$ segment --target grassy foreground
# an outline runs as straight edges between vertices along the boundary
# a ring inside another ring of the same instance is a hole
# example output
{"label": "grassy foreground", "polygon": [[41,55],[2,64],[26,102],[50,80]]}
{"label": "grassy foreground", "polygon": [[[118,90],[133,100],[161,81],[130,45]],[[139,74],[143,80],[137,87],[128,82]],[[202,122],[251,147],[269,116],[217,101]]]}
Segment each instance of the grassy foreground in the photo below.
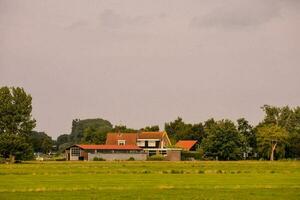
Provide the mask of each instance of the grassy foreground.
{"label": "grassy foreground", "polygon": [[300,162],[295,161],[269,162],[243,161],[239,162],[130,162],[32,162],[21,164],[0,164],[0,200],[13,199],[273,199],[300,199]]}

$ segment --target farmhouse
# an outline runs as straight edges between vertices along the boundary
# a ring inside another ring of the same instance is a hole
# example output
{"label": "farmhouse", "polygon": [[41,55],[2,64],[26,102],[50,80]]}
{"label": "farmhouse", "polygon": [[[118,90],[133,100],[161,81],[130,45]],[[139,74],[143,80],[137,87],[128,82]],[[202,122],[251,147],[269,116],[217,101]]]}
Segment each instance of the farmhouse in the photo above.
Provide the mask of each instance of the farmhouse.
{"label": "farmhouse", "polygon": [[150,156],[157,155],[161,155],[165,157],[165,160],[172,160],[177,161],[181,160],[181,149],[172,148],[168,148],[171,144],[171,143],[166,132],[140,132],[138,133],[107,133],[106,145],[74,145],[66,149],[66,156],[67,160],[92,160],[96,157],[102,158],[106,160],[126,160],[132,157],[136,160],[146,160]]}
{"label": "farmhouse", "polygon": [[150,156],[158,154],[165,155],[167,154],[167,147],[171,145],[171,143],[166,132],[141,132],[139,133],[108,133],[107,136],[106,144],[113,145],[136,145],[143,149]]}
{"label": "farmhouse", "polygon": [[181,160],[181,149],[169,148],[170,145],[171,147],[171,143],[168,136],[166,132],[140,132],[138,133],[108,133],[107,136],[106,144],[111,145],[135,145],[143,149],[143,151],[148,154],[146,155],[149,157],[155,155],[160,155],[164,156],[166,160],[172,160],[176,161]]}

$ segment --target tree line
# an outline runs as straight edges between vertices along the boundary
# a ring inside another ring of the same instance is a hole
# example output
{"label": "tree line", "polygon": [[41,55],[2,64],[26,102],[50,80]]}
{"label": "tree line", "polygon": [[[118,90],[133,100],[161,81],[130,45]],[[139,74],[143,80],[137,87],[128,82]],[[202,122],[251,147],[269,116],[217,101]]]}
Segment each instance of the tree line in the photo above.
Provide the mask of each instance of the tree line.
{"label": "tree line", "polygon": [[[180,140],[198,140],[198,151],[203,158],[223,160],[258,159],[269,159],[300,158],[300,107],[291,108],[288,106],[280,107],[265,105],[262,108],[265,114],[263,120],[256,126],[251,125],[245,118],[241,118],[235,121],[229,119],[217,120],[212,118],[203,122],[195,123],[186,123],[183,119],[179,117],[173,121],[165,123],[164,129],[168,134],[173,144]],[[24,160],[33,158],[33,153],[36,152],[48,153],[52,151],[62,152],[67,147],[76,143],[104,144],[107,132],[120,132],[124,133],[144,131],[159,131],[159,125],[149,126],[139,129],[129,128],[124,125],[114,125],[107,120],[99,118],[93,119],[73,119],[71,133],[60,135],[55,141],[44,132],[35,131],[36,122],[32,115],[32,99],[31,95],[26,93],[23,88],[16,87],[0,87],[0,158]]]}
{"label": "tree line", "polygon": [[272,160],[276,159],[293,158],[300,158],[300,107],[292,108],[288,106],[280,107],[265,105],[262,108],[265,114],[264,119],[256,126],[251,125],[245,118],[241,118],[234,122],[228,119],[219,120],[217,121],[213,118],[208,120],[203,123],[190,124],[186,123],[180,118],[165,124],[165,130],[173,141],[184,140],[197,140],[199,145],[199,151],[203,152],[203,156],[207,158],[223,160],[256,159],[268,159]]}
{"label": "tree line", "polygon": [[[203,153],[203,157],[210,159],[229,160],[252,159],[269,159],[300,158],[300,107],[292,108],[287,106],[283,107],[278,107],[266,105],[262,107],[265,114],[264,119],[256,126],[251,125],[245,118],[240,118],[235,122],[229,119],[217,120],[212,118],[205,121],[193,124],[184,122],[182,118],[179,117],[173,121],[165,123],[164,129],[168,134],[173,145],[179,140],[198,140],[198,151]],[[99,144],[104,144],[106,139],[107,132],[114,132],[129,133],[143,131],[159,131],[159,126],[156,125],[138,129],[129,128],[124,125],[119,125],[113,126],[109,121],[99,118],[97,119],[87,119],[83,120],[75,119],[72,123],[72,130],[70,134],[65,134],[58,136],[56,144],[61,152],[68,146],[76,143]]]}

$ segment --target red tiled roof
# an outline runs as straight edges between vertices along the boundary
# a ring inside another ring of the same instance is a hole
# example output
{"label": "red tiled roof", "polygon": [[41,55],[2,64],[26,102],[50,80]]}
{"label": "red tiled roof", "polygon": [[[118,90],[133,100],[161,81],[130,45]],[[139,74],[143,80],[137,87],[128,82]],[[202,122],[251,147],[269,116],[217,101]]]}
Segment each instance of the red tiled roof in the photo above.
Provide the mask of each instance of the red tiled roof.
{"label": "red tiled roof", "polygon": [[142,133],[138,133],[138,139],[162,139],[164,135],[165,132],[140,132]]}
{"label": "red tiled roof", "polygon": [[89,149],[106,150],[142,150],[141,148],[135,145],[95,145],[84,144],[80,145],[75,145],[83,149]]}
{"label": "red tiled roof", "polygon": [[176,144],[175,146],[186,150],[190,150],[197,142],[197,140],[179,140]]}
{"label": "red tiled roof", "polygon": [[118,140],[124,140],[127,142],[124,144],[129,145],[136,145],[137,143],[137,139],[155,139],[164,140],[165,144],[166,145],[170,145],[171,143],[168,137],[166,132],[142,132],[138,133],[108,133],[107,135],[106,144],[109,145],[118,145]]}
{"label": "red tiled roof", "polygon": [[136,145],[137,137],[137,133],[108,133],[107,135],[106,144],[109,145],[118,145],[118,140],[124,140],[126,141],[126,145]]}

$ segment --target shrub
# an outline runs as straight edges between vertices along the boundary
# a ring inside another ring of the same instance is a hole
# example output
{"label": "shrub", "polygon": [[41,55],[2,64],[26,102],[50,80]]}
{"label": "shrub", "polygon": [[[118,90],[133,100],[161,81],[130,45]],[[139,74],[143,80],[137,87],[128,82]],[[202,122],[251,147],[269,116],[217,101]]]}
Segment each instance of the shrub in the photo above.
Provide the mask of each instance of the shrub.
{"label": "shrub", "polygon": [[66,158],[56,158],[55,161],[66,161]]}
{"label": "shrub", "polygon": [[172,169],[171,172],[171,174],[183,174],[183,170],[178,170]]}
{"label": "shrub", "polygon": [[202,156],[200,152],[196,151],[197,152],[193,151],[182,151],[181,154],[181,160],[198,160],[202,159]]}
{"label": "shrub", "polygon": [[106,160],[100,157],[95,157],[94,156],[93,161],[104,161]]}
{"label": "shrub", "polygon": [[7,161],[2,157],[0,155],[0,163],[5,163]]}
{"label": "shrub", "polygon": [[203,148],[200,148],[196,151],[199,153],[199,157],[200,159],[203,158],[204,154],[204,152]]}
{"label": "shrub", "polygon": [[127,160],[130,161],[134,161],[136,160],[132,157],[131,157]]}
{"label": "shrub", "polygon": [[161,161],[165,160],[165,157],[161,155],[155,155],[148,157],[147,161],[148,160],[153,161]]}

